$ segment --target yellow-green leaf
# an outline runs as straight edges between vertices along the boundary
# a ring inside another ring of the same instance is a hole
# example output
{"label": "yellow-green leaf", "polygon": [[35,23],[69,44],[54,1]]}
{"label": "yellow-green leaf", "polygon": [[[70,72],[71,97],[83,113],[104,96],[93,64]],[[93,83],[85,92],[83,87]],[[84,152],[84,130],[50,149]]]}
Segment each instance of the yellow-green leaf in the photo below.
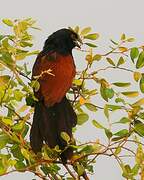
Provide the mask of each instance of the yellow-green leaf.
{"label": "yellow-green leaf", "polygon": [[82,85],[82,81],[79,79],[74,79],[73,81],[73,85],[74,84],[78,86]]}
{"label": "yellow-green leaf", "polygon": [[144,98],[141,98],[141,99],[132,104],[132,108],[133,107],[144,105]]}
{"label": "yellow-green leaf", "polygon": [[138,82],[141,77],[142,76],[140,72],[134,72],[133,75],[134,80],[137,82]]}
{"label": "yellow-green leaf", "polygon": [[129,133],[127,129],[123,129],[119,131],[114,134],[114,135],[122,137],[128,135],[128,133]]}
{"label": "yellow-green leaf", "polygon": [[124,47],[120,46],[122,47],[119,47],[119,49],[121,52],[125,52],[128,51],[128,48]]}
{"label": "yellow-green leaf", "polygon": [[109,112],[107,104],[104,106],[104,115],[105,115],[108,120],[109,118]]}
{"label": "yellow-green leaf", "polygon": [[130,83],[118,82],[114,82],[116,83],[111,83],[114,85],[120,87],[128,87],[132,84]]}
{"label": "yellow-green leaf", "polygon": [[93,56],[92,60],[96,60],[97,61],[101,60],[102,56],[99,54],[97,54]]}
{"label": "yellow-green leaf", "polygon": [[65,132],[61,132],[61,136],[63,140],[64,139],[67,143],[70,141],[70,136]]}
{"label": "yellow-green leaf", "polygon": [[138,69],[143,67],[144,65],[144,51],[142,51],[139,55],[136,65],[137,70]]}
{"label": "yellow-green leaf", "polygon": [[127,42],[134,42],[135,40],[135,38],[129,38],[128,37]]}
{"label": "yellow-green leaf", "polygon": [[117,62],[117,67],[125,63],[125,61],[123,57],[121,56],[119,59],[118,64]]}
{"label": "yellow-green leaf", "polygon": [[97,33],[93,33],[95,34],[89,34],[83,37],[86,39],[95,40],[99,38],[99,34]]}
{"label": "yellow-green leaf", "polygon": [[108,62],[110,64],[114,66],[115,66],[115,64],[111,58],[106,58],[106,59]]}
{"label": "yellow-green leaf", "polygon": [[130,56],[133,63],[134,61],[134,59],[138,57],[139,53],[139,51],[137,47],[133,47],[130,52]]}
{"label": "yellow-green leaf", "polygon": [[124,33],[122,34],[120,39],[123,40],[127,39],[126,38],[126,35]]}
{"label": "yellow-green leaf", "polygon": [[13,22],[9,19],[3,19],[3,21],[2,19],[3,23],[9,26],[13,26]]}
{"label": "yellow-green leaf", "polygon": [[137,121],[134,125],[134,128],[137,133],[141,136],[144,136],[144,125],[141,121]]}
{"label": "yellow-green leaf", "polygon": [[88,110],[96,112],[97,110],[97,108],[94,104],[88,103],[83,104],[85,105]]}
{"label": "yellow-green leaf", "polygon": [[88,122],[89,117],[88,114],[84,113],[81,113],[77,115],[77,122],[78,120],[77,124],[80,125],[84,124],[87,120]]}
{"label": "yellow-green leaf", "polygon": [[90,47],[95,48],[98,46],[92,43],[83,43]]}
{"label": "yellow-green leaf", "polygon": [[95,120],[93,120],[92,123],[95,127],[101,129],[105,129],[100,123]]}
{"label": "yellow-green leaf", "polygon": [[80,34],[82,36],[86,35],[87,34],[91,31],[91,27],[87,27],[83,29],[82,30]]}
{"label": "yellow-green leaf", "polygon": [[10,125],[10,126],[14,124],[13,123],[12,119],[7,117],[3,117],[2,120],[5,124]]}
{"label": "yellow-green leaf", "polygon": [[28,161],[30,156],[29,155],[29,151],[23,148],[21,148],[21,152],[24,157],[25,157]]}
{"label": "yellow-green leaf", "polygon": [[77,171],[79,176],[83,175],[83,174],[85,171],[84,167],[82,165],[78,164],[77,165]]}
{"label": "yellow-green leaf", "polygon": [[140,80],[140,84],[139,84],[141,92],[144,93],[144,74],[142,74],[142,76]]}
{"label": "yellow-green leaf", "polygon": [[80,30],[79,26],[76,26],[74,29],[74,30],[78,35],[79,32],[79,28]]}
{"label": "yellow-green leaf", "polygon": [[125,96],[134,98],[138,96],[139,94],[139,92],[137,91],[129,91],[125,92],[121,92],[121,94],[123,94]]}
{"label": "yellow-green leaf", "polygon": [[117,155],[121,152],[121,148],[122,147],[118,146],[115,151],[114,154]]}

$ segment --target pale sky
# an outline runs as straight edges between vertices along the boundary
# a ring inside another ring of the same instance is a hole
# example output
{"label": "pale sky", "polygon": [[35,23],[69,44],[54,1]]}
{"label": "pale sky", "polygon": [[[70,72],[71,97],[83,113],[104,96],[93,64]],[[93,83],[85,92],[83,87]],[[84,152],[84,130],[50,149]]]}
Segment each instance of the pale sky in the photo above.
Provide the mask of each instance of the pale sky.
{"label": "pale sky", "polygon": [[[144,28],[143,24],[144,12],[144,0],[88,0],[90,1],[84,0],[51,0],[53,1],[47,0],[0,0],[0,7],[1,5],[0,14],[0,18],[24,18],[31,17],[37,21],[37,25],[42,29],[42,31],[34,33],[36,45],[35,46],[36,48],[41,49],[44,41],[47,36],[54,31],[63,27],[73,26],[78,25],[82,27],[91,26],[96,33],[97,31],[100,35],[99,44],[104,48],[107,44],[109,39],[113,38],[117,39],[122,33],[126,33],[127,35],[136,37],[138,43],[144,42]],[[121,173],[117,164],[115,160],[110,158],[100,157],[97,161],[95,169],[96,174],[90,180],[106,180],[104,179],[113,180],[123,180]],[[23,179],[31,180],[35,175],[28,173],[16,173],[11,175],[5,176],[0,178],[2,180],[20,180],[18,179],[25,180]],[[81,130],[81,136],[84,140],[87,135],[87,140],[92,136],[91,131],[86,135],[86,131]],[[83,62],[77,61],[78,65]]]}

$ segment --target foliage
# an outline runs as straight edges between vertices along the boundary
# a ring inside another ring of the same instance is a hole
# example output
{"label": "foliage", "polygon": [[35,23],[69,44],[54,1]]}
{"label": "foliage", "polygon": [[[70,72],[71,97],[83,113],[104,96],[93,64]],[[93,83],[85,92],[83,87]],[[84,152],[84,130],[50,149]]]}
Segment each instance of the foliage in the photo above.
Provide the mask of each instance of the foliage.
{"label": "foliage", "polygon": [[[80,29],[77,25],[73,30],[78,33],[84,42],[83,49],[76,49],[85,56],[85,68],[78,71],[72,87],[68,93],[68,97],[70,98],[78,117],[78,124],[74,131],[75,132],[85,123],[89,121],[96,131],[101,130],[105,135],[106,143],[102,143],[98,136],[94,141],[81,144],[77,138],[74,147],[74,154],[70,162],[66,165],[62,165],[62,161],[58,158],[61,151],[57,146],[55,149],[49,149],[45,144],[41,153],[37,155],[32,152],[29,142],[29,130],[31,126],[31,121],[33,113],[33,107],[29,106],[36,100],[33,93],[33,88],[38,89],[39,85],[36,80],[31,82],[31,67],[28,66],[30,59],[36,60],[34,56],[40,51],[31,51],[33,44],[32,37],[30,29],[36,29],[34,20],[30,19],[17,20],[3,19],[2,22],[11,30],[11,34],[0,34],[0,103],[1,107],[0,112],[0,176],[16,171],[21,172],[29,171],[43,179],[75,179],[81,176],[84,172],[93,174],[95,161],[100,156],[108,156],[116,159],[122,171],[122,176],[127,179],[144,178],[144,145],[142,141],[144,134],[144,99],[142,96],[144,92],[144,75],[142,69],[144,66],[144,46],[133,47],[131,44],[135,39],[122,34],[118,41],[110,40],[112,44],[109,51],[105,53],[98,53],[96,41],[100,35],[97,33],[93,33],[90,27]],[[126,76],[131,76],[131,80],[128,82],[117,76],[116,81],[111,80],[116,76],[117,72],[125,73]],[[61,135],[63,139],[69,143],[70,138],[64,131]],[[93,119],[89,118],[92,112],[95,118],[101,112],[101,120]],[[125,158],[129,158],[133,159],[133,165],[125,163]],[[112,115],[116,113],[120,114],[116,118],[114,121]],[[106,76],[107,71],[111,71],[112,77]],[[52,73],[49,69],[48,71],[42,73]]]}

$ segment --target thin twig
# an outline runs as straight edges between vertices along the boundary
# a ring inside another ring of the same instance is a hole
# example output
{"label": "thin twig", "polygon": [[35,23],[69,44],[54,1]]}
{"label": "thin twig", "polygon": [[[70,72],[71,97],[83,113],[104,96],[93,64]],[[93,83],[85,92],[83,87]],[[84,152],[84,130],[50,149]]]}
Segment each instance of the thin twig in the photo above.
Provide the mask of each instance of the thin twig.
{"label": "thin twig", "polygon": [[69,169],[68,165],[64,164],[64,166],[69,173],[73,178],[75,180],[77,179],[70,169]]}

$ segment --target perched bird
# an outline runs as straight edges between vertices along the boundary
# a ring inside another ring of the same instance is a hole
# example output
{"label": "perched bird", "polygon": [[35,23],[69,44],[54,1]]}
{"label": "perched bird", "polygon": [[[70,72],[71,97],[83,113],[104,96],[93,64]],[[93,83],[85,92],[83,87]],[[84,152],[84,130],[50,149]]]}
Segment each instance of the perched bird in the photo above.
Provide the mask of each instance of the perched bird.
{"label": "perched bird", "polygon": [[[34,91],[34,95],[39,100],[35,103],[34,110],[33,122],[30,134],[30,142],[32,149],[35,153],[40,152],[44,141],[50,148],[54,148],[57,144],[61,150],[64,150],[67,145],[66,141],[61,137],[61,132],[66,132],[72,139],[72,128],[76,126],[77,122],[77,117],[75,112],[71,104],[67,98],[66,99],[66,94],[72,85],[73,78],[75,77],[76,70],[72,53],[72,49],[76,46],[80,47],[81,40],[77,33],[76,33],[70,29],[61,29],[51,34],[45,42],[43,49],[38,55],[33,67],[32,74],[32,79],[36,78],[40,85],[39,91]],[[62,162],[66,162],[72,155],[72,148],[67,148],[61,155]],[[48,73],[50,69],[50,73]]]}

